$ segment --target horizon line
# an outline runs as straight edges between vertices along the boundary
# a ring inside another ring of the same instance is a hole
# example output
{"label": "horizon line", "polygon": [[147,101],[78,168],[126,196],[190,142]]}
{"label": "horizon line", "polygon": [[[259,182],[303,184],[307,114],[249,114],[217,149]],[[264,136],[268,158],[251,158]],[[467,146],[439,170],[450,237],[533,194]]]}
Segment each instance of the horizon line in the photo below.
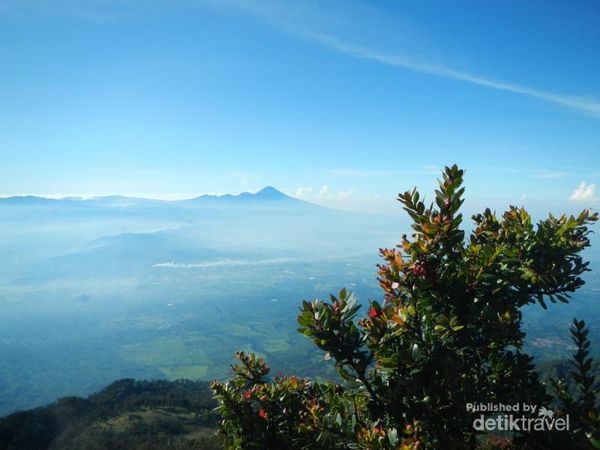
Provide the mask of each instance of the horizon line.
{"label": "horizon line", "polygon": [[241,191],[237,193],[219,192],[208,192],[196,194],[169,195],[141,194],[133,194],[135,193],[123,194],[114,193],[112,194],[50,194],[46,193],[42,194],[22,194],[0,195],[0,200],[4,200],[14,198],[33,198],[51,200],[61,200],[84,201],[115,197],[120,197],[125,199],[146,200],[169,202],[192,200],[204,197],[218,197],[232,196],[237,197],[243,194],[248,194],[255,195],[269,188],[274,190],[286,196],[298,200],[302,200],[292,195],[287,193],[270,185],[267,185],[256,190],[251,190]]}

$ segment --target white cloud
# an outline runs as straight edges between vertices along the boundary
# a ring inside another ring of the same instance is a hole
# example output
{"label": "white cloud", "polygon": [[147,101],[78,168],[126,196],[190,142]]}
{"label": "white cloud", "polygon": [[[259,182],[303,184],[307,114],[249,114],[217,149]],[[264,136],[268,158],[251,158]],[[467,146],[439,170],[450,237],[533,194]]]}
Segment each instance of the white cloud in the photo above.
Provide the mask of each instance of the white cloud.
{"label": "white cloud", "polygon": [[304,198],[308,197],[312,194],[313,190],[313,188],[311,187],[299,187],[295,192],[295,196],[299,198]]}
{"label": "white cloud", "polygon": [[573,192],[569,198],[569,200],[576,202],[595,202],[599,200],[596,191],[596,184],[588,184],[585,182],[581,182],[577,189]]}
{"label": "white cloud", "polygon": [[305,199],[310,200],[323,200],[332,199],[337,197],[341,199],[350,198],[353,194],[353,190],[340,190],[339,192],[335,192],[327,185],[323,185],[318,191],[314,189],[310,186],[308,187],[302,187],[298,188],[295,192],[296,197]]}
{"label": "white cloud", "polygon": [[[320,187],[306,186],[298,188],[294,191],[296,197],[308,202],[334,209],[350,211],[365,212],[383,212],[389,205],[382,201],[382,195],[375,193],[369,193],[359,192],[350,188],[333,188],[327,184]],[[395,204],[392,200],[390,203]]]}
{"label": "white cloud", "polygon": [[539,171],[530,176],[534,178],[549,179],[556,179],[568,177],[570,175],[568,172],[556,171]]}
{"label": "white cloud", "polygon": [[329,186],[325,185],[324,185],[319,192],[319,197],[327,197],[331,196],[331,190]]}

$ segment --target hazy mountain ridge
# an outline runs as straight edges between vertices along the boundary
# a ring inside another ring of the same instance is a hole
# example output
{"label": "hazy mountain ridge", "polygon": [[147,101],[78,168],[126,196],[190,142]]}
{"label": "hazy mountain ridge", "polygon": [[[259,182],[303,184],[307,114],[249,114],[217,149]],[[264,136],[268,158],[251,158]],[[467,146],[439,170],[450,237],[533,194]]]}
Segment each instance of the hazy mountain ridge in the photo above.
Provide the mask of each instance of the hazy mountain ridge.
{"label": "hazy mountain ridge", "polygon": [[316,206],[304,201],[287,195],[272,186],[268,186],[254,193],[244,192],[237,194],[225,194],[219,195],[207,194],[187,199],[167,200],[116,195],[85,197],[71,197],[53,198],[29,195],[25,196],[0,197],[0,206],[55,206],[83,207],[102,206],[106,207],[159,206],[183,206],[231,202],[245,203],[254,202],[284,202]]}
{"label": "hazy mountain ridge", "polygon": [[0,200],[0,221],[7,230],[0,237],[0,315],[3,319],[0,337],[0,415],[43,404],[65,395],[87,395],[116,378],[186,378],[206,380],[226,376],[234,351],[240,348],[254,349],[271,357],[277,367],[312,375],[324,371],[320,357],[295,332],[296,305],[306,296],[324,296],[345,283],[367,297],[376,283],[374,272],[378,246],[394,244],[398,223],[383,217],[331,210],[290,197],[271,187],[256,193],[233,196],[205,196],[183,201],[144,200],[114,196],[98,199],[49,200],[34,198]]}

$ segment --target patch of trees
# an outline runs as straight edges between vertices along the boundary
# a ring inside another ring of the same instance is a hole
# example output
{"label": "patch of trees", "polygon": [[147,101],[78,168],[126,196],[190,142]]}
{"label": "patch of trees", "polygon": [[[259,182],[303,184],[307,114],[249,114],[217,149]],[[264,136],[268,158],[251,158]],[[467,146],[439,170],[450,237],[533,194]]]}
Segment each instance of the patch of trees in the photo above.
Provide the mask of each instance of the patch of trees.
{"label": "patch of trees", "polygon": [[[138,381],[131,379],[124,379],[115,382],[99,392],[87,398],[65,397],[48,406],[15,413],[0,419],[0,450],[19,450],[59,448],[64,449],[156,449],[219,448],[211,432],[202,430],[216,427],[216,418],[213,410],[216,404],[206,383],[183,380],[172,382],[163,380],[151,381]],[[134,419],[138,411],[152,412],[155,408],[166,412],[165,419],[149,422],[141,420],[123,429],[114,429],[108,422],[120,415]],[[184,438],[183,417],[192,417],[191,426],[200,430],[193,439]]]}

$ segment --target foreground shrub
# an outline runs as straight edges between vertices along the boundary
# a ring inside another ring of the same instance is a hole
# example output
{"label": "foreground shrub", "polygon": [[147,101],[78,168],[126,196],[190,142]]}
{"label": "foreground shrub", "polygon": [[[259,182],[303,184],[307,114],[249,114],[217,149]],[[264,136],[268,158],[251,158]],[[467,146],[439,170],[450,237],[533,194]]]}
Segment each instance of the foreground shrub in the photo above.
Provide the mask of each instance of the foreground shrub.
{"label": "foreground shrub", "polygon": [[551,434],[531,433],[482,440],[473,427],[473,418],[465,409],[468,403],[488,402],[509,404],[519,402],[546,405],[552,401],[534,369],[532,357],[523,351],[522,307],[535,302],[545,309],[548,303],[568,302],[571,294],[584,284],[581,276],[587,269],[580,252],[590,244],[588,226],[598,218],[587,210],[576,216],[549,217],[534,226],[530,215],[522,208],[512,207],[500,217],[488,210],[473,217],[474,229],[467,236],[462,229],[463,171],[455,166],[445,168],[433,204],[427,207],[416,189],[400,195],[399,200],[414,223],[412,237],[404,236],[398,248],[381,250],[383,262],[379,267],[379,279],[384,299],[371,302],[363,318],[356,320],[361,308],[345,288],[326,302],[316,300],[303,302],[298,320],[300,330],[335,363],[342,381],[317,383],[295,377],[269,377],[269,369],[261,358],[239,352],[232,381],[212,384],[222,418],[220,429],[227,449],[413,449],[508,448],[550,448],[559,442]]}

